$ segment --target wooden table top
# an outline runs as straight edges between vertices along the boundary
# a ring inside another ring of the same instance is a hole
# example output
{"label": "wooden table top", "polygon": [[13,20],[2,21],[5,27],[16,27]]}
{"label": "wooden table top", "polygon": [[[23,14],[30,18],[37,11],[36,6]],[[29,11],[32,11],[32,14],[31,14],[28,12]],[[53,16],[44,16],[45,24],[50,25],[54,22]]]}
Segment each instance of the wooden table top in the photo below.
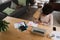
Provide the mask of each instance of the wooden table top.
{"label": "wooden table top", "polygon": [[[52,27],[45,26],[43,25],[39,25],[39,28],[45,29],[46,31],[46,36],[42,37],[42,36],[31,33],[31,31],[32,27],[28,27],[28,29],[26,31],[22,32],[17,29],[14,28],[14,23],[24,21],[27,23],[30,21],[26,20],[15,18],[7,16],[4,20],[7,20],[5,21],[10,22],[9,27],[9,29],[5,32],[0,32],[0,40],[51,40],[51,39],[47,37],[47,34],[51,32],[52,31]],[[57,29],[59,32],[60,30],[59,28],[58,28]]]}
{"label": "wooden table top", "polygon": [[[27,23],[30,21],[26,20],[15,18],[7,16],[4,20],[5,20],[10,23],[9,25],[9,29],[5,32],[0,32],[0,40],[49,40],[51,39],[47,38],[47,36],[42,37],[42,36],[34,34],[31,33],[31,31],[32,27],[28,27],[28,29],[26,31],[22,32],[17,29],[14,28],[14,23],[24,21]],[[44,27],[44,29],[48,29],[50,27],[48,27],[40,25],[40,28],[43,28]]]}

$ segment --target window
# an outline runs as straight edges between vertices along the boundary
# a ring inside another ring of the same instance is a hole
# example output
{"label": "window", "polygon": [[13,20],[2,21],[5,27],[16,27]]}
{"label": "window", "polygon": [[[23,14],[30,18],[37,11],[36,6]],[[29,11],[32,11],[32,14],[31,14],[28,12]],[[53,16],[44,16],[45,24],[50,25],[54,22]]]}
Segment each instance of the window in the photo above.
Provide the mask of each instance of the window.
{"label": "window", "polygon": [[1,0],[3,4],[5,1],[8,1],[6,0]]}
{"label": "window", "polygon": [[60,0],[56,0],[56,3],[60,3]]}

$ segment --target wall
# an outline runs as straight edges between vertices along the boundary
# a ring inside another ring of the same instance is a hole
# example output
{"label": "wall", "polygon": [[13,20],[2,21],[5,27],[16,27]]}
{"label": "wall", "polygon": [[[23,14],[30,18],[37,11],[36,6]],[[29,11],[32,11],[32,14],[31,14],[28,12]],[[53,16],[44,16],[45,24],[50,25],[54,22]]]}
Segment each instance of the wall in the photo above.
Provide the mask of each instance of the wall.
{"label": "wall", "polygon": [[60,11],[54,11],[52,12],[53,16],[53,23],[55,26],[59,26],[60,28]]}
{"label": "wall", "polygon": [[3,2],[0,0],[0,4]]}
{"label": "wall", "polygon": [[8,1],[6,0],[2,0],[2,2]]}
{"label": "wall", "polygon": [[5,2],[9,0],[0,0],[0,3],[4,3]]}

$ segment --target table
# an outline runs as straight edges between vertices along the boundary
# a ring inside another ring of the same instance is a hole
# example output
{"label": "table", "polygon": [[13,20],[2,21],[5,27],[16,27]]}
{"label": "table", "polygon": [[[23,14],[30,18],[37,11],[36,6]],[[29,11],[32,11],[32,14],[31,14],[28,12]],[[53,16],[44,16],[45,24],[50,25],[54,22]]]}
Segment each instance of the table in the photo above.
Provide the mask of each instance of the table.
{"label": "table", "polygon": [[[30,21],[26,20],[15,18],[7,16],[4,20],[7,20],[5,21],[10,22],[9,27],[9,29],[5,32],[0,32],[0,40],[51,40],[49,38],[40,36],[38,35],[32,34],[30,30],[31,30],[31,27],[27,27],[29,28],[24,32],[22,32],[14,28],[14,23],[22,21],[25,21],[27,23]],[[48,28],[47,26],[46,30]],[[42,28],[42,27],[41,26],[41,28]]]}
{"label": "table", "polygon": [[[40,24],[38,27],[44,29],[46,29],[46,36],[43,37],[39,35],[33,34],[31,32],[32,27],[28,27],[28,29],[26,31],[22,32],[14,28],[14,23],[22,21],[25,21],[27,24],[29,21],[30,20],[26,20],[15,18],[7,16],[4,20],[7,20],[5,21],[10,22],[9,27],[9,29],[5,32],[0,32],[0,40],[51,40],[51,39],[47,37],[47,34],[51,32],[52,31],[52,27],[45,26]],[[57,30],[60,31],[60,28],[58,27],[57,26]]]}

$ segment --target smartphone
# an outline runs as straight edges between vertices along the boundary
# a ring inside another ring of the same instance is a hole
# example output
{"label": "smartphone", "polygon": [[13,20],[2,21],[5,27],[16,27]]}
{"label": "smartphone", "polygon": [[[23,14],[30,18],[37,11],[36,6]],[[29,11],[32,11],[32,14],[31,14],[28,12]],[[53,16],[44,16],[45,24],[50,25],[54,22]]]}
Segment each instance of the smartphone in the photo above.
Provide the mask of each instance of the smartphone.
{"label": "smartphone", "polygon": [[56,27],[53,27],[53,31],[56,31]]}

